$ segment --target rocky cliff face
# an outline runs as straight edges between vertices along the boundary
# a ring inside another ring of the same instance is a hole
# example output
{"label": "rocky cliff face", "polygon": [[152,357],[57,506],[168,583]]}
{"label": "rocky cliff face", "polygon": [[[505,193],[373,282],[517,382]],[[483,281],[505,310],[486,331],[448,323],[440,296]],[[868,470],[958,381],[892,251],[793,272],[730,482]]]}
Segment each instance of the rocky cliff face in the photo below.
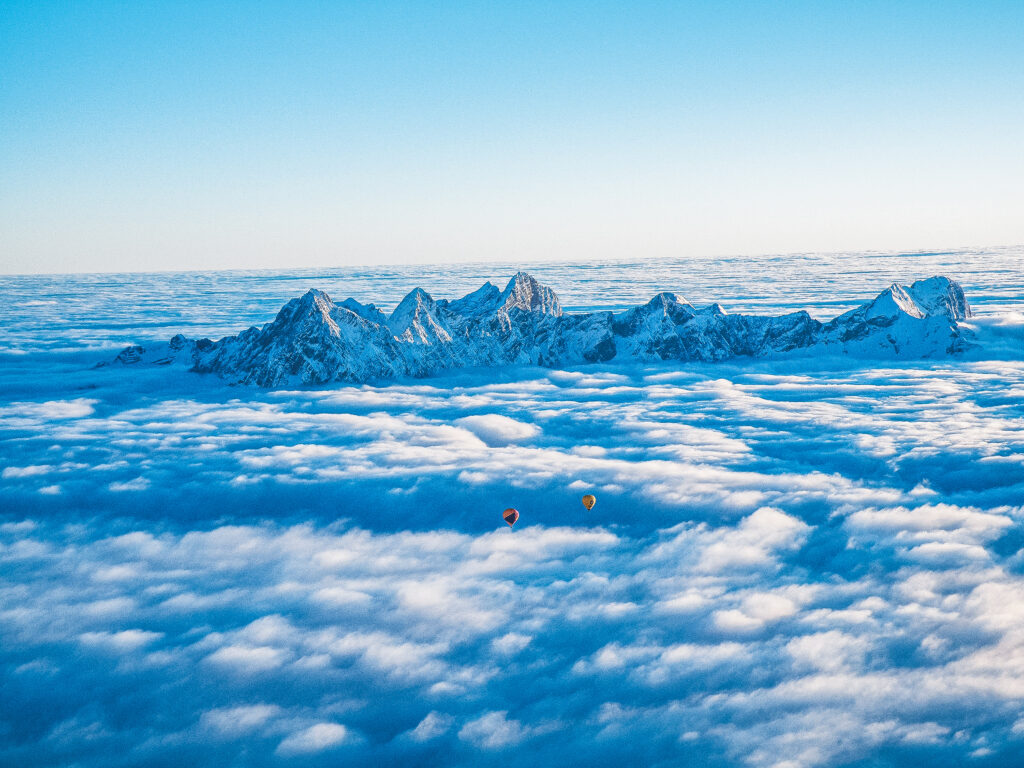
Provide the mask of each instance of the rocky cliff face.
{"label": "rocky cliff face", "polygon": [[960,285],[946,277],[934,277],[906,287],[893,284],[872,301],[823,324],[803,311],[776,317],[727,314],[718,304],[698,310],[672,293],[660,293],[646,304],[619,313],[605,312],[565,315],[556,294],[526,273],[518,273],[503,291],[488,283],[458,301],[436,300],[418,288],[409,293],[388,317],[374,306],[348,299],[336,305],[326,293],[315,289],[287,303],[272,322],[217,341],[187,339],[180,335],[155,348],[127,347],[114,361],[126,365],[179,363],[199,373],[214,373],[232,382],[270,387],[338,381],[355,382],[429,374],[464,367],[526,364],[552,367],[615,360],[718,361],[738,357],[770,358],[786,354],[843,354],[864,357],[936,357],[960,354],[971,345],[971,332],[958,323],[972,315]]}

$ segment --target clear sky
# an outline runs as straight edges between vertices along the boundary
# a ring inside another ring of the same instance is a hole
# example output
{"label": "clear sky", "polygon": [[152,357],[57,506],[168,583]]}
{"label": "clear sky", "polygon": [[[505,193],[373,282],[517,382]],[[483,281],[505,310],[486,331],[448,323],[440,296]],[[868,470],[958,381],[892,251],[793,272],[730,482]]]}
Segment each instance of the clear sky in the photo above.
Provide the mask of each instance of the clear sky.
{"label": "clear sky", "polygon": [[1008,2],[477,2],[1,2],[0,7],[0,272],[39,272],[268,267],[554,258],[565,259],[869,249],[885,250],[1024,243],[1024,2]]}

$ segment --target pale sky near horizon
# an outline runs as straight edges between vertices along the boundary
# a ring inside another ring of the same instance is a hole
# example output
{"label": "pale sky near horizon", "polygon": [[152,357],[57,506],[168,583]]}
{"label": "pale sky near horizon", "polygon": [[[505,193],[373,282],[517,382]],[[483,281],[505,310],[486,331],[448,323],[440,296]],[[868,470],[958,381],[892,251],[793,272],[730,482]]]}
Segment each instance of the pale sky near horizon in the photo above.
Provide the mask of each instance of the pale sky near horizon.
{"label": "pale sky near horizon", "polygon": [[0,4],[0,273],[242,268],[496,260],[577,259],[819,251],[920,249],[1024,242],[1024,2],[698,3],[670,2],[378,3],[65,3],[8,1]]}

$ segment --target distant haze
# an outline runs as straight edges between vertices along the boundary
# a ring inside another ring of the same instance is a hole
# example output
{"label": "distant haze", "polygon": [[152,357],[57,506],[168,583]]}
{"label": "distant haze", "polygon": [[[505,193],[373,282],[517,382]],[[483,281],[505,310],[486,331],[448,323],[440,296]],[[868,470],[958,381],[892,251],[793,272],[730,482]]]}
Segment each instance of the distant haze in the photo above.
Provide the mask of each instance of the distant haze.
{"label": "distant haze", "polygon": [[1024,45],[1024,4],[1019,2],[859,4],[765,3],[448,3],[163,3],[129,4],[7,2],[0,18],[0,273],[253,268],[499,260],[504,262],[946,247],[1024,243]]}

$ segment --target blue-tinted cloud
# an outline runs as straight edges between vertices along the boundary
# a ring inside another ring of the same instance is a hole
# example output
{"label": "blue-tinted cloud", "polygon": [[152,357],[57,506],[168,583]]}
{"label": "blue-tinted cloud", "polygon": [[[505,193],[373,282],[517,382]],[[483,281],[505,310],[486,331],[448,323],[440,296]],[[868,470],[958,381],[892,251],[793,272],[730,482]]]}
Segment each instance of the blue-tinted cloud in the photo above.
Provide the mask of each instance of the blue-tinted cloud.
{"label": "blue-tinted cloud", "polygon": [[[179,765],[185,763],[263,765],[496,764],[515,758],[531,763],[825,765],[862,760],[1005,763],[1024,742],[1024,576],[1021,525],[1024,366],[1011,360],[877,370],[779,364],[516,371],[497,382],[468,375],[390,386],[275,392],[148,382],[139,393],[102,369],[78,381],[89,390],[8,398],[0,407],[0,505],[0,763],[19,765]],[[499,519],[506,505],[523,513],[514,531]],[[599,497],[589,513],[578,499],[589,490]]]}

